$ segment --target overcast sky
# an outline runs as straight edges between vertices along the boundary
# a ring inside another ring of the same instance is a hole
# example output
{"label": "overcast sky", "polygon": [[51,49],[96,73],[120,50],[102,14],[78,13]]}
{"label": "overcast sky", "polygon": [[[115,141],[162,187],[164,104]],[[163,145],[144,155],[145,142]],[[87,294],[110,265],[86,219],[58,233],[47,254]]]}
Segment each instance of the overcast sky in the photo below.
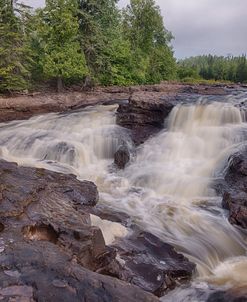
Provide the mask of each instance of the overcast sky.
{"label": "overcast sky", "polygon": [[[224,55],[232,54],[235,55],[247,54],[247,0],[156,0],[157,4],[160,6],[166,27],[172,32],[175,38],[172,43],[174,48],[175,54],[177,58],[182,58],[195,55],[213,53],[211,54]],[[44,0],[26,0],[24,1],[36,7],[44,3]],[[125,6],[129,1],[127,0],[120,0],[118,5]]]}

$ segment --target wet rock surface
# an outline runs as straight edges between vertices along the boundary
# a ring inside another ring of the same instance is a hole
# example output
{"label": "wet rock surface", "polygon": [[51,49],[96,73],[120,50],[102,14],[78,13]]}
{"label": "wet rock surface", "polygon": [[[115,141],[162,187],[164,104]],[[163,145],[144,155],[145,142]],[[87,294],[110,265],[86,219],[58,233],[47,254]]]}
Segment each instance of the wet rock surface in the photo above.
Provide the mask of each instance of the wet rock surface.
{"label": "wet rock surface", "polygon": [[149,137],[154,135],[164,128],[164,121],[171,111],[173,107],[180,103],[191,103],[198,100],[199,97],[206,97],[210,99],[211,95],[220,99],[225,97],[230,91],[230,89],[225,86],[210,85],[212,86],[202,85],[164,85],[154,85],[140,86],[138,90],[137,87],[130,89],[130,95],[128,103],[119,104],[119,107],[117,111],[116,123],[121,126],[131,130],[132,138],[136,146],[145,142]]}
{"label": "wet rock surface", "polygon": [[223,291],[217,291],[212,294],[208,297],[207,302],[246,302],[247,300],[247,294],[246,290],[242,291],[241,292],[241,288],[238,292],[230,291],[230,290],[225,292]]}
{"label": "wet rock surface", "polygon": [[172,246],[164,243],[154,236],[136,229],[128,237],[120,238],[110,246],[106,246],[104,238],[100,229],[91,225],[90,212],[113,221],[118,221],[126,224],[130,218],[122,213],[112,213],[103,209],[97,211],[98,191],[93,183],[87,181],[79,182],[74,175],[64,175],[42,169],[24,167],[20,167],[15,164],[0,160],[0,175],[1,179],[0,192],[0,261],[1,265],[0,274],[0,298],[4,301],[9,299],[16,301],[89,301],[157,301],[154,295],[161,296],[167,289],[173,289],[180,280],[187,280],[191,278],[195,265],[183,256],[175,251]]}
{"label": "wet rock surface", "polygon": [[240,153],[240,151],[229,158],[229,164],[225,176],[225,183],[223,186],[223,200],[222,204],[225,209],[229,210],[229,221],[234,224],[238,225],[244,228],[247,228],[247,148]]}
{"label": "wet rock surface", "polygon": [[41,169],[20,167],[13,163],[10,163],[0,160],[0,175],[1,179],[0,194],[1,209],[0,214],[1,227],[0,240],[0,298],[4,301],[119,301],[157,301],[155,297],[134,286],[113,278],[96,273],[103,270],[105,274],[121,278],[121,267],[115,258],[117,253],[113,248],[106,246],[101,230],[96,227],[91,226],[89,214],[82,208],[95,205],[98,199],[97,189],[93,183],[85,181],[81,182],[71,175],[63,175]]}
{"label": "wet rock surface", "polygon": [[121,126],[132,130],[132,139],[136,145],[143,143],[148,137],[157,133],[163,128],[164,124],[164,120],[169,114],[174,106],[173,101],[176,99],[173,97],[162,97],[158,94],[154,93],[134,93],[129,99],[128,104],[120,104],[117,113],[116,123]]}
{"label": "wet rock surface", "polygon": [[130,160],[130,151],[129,151],[127,146],[121,146],[114,155],[114,162],[118,169],[124,169],[127,164]]}
{"label": "wet rock surface", "polygon": [[190,280],[195,269],[195,264],[191,263],[188,259],[181,254],[177,253],[172,246],[163,242],[157,237],[149,233],[143,232],[139,230],[135,230],[132,235],[118,242],[114,246],[117,250],[120,257],[124,262],[124,273],[126,280],[132,284],[137,286],[160,297],[168,290],[174,289],[179,284],[188,280]]}

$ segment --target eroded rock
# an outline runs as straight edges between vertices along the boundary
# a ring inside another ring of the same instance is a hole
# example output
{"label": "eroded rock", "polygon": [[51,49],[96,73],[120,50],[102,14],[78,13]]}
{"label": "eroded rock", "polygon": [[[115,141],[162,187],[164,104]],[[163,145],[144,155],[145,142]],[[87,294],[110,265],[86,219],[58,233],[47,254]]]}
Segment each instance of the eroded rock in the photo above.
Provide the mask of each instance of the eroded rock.
{"label": "eroded rock", "polygon": [[[0,160],[0,173],[1,181],[0,190],[1,206],[0,211],[2,227],[0,246],[0,296],[4,297],[13,289],[12,293],[9,298],[24,301],[84,301],[157,301],[153,295],[144,292],[144,290],[158,296],[162,295],[166,290],[171,289],[182,279],[186,280],[190,278],[195,266],[184,257],[176,252],[173,247],[160,241],[157,237],[133,228],[136,231],[129,235],[127,228],[117,222],[126,225],[130,218],[126,215],[119,213],[114,214],[103,210],[93,210],[98,200],[98,191],[93,183],[86,181],[80,182],[72,175],[64,175],[42,169],[20,167],[15,164]],[[111,236],[105,237],[109,246],[106,245],[102,230],[104,234],[109,231]],[[116,222],[102,220],[98,216],[108,218]]]}

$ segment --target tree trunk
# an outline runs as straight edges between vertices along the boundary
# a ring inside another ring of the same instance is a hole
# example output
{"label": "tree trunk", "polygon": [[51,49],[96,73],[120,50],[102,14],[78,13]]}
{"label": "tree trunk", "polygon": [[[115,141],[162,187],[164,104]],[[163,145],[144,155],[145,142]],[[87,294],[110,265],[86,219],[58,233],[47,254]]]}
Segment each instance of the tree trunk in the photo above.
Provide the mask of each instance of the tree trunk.
{"label": "tree trunk", "polygon": [[59,93],[63,91],[63,82],[61,77],[58,77],[57,80],[57,92]]}

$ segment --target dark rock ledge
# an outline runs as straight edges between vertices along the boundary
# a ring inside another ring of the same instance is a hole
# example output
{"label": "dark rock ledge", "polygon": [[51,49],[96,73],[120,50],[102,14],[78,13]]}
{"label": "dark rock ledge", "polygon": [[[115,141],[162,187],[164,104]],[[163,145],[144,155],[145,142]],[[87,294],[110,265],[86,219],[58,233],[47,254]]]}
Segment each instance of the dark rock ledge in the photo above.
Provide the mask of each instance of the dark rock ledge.
{"label": "dark rock ledge", "polygon": [[236,153],[229,158],[229,162],[228,167],[225,174],[224,183],[222,192],[223,198],[223,202],[222,204],[225,209],[229,210],[229,219],[230,223],[237,225],[243,228],[247,229],[247,148],[241,152]]}
{"label": "dark rock ledge", "polygon": [[160,296],[168,289],[173,288],[177,283],[190,278],[195,266],[183,256],[179,254],[169,245],[162,242],[153,235],[136,230],[130,236],[116,241],[113,246],[106,246],[101,230],[96,227],[91,226],[89,213],[91,208],[94,214],[97,212],[94,207],[98,199],[97,187],[93,183],[86,181],[80,182],[72,175],[66,175],[35,168],[19,167],[15,164],[0,160],[0,167],[0,283],[0,300],[5,301],[74,301],[97,301],[101,302],[118,301],[159,301],[152,293]]}
{"label": "dark rock ledge", "polygon": [[142,89],[132,91],[128,99],[128,103],[120,103],[117,112],[116,119],[116,123],[121,126],[130,129],[133,142],[138,146],[146,141],[151,136],[157,134],[160,130],[164,128],[164,122],[166,118],[172,110],[174,106],[180,103],[192,102],[197,100],[199,96],[219,96],[223,97],[227,94],[226,87],[202,86],[191,86],[185,85],[179,88],[175,86],[169,90],[168,87],[160,85],[156,86],[155,85],[150,87],[142,87]]}
{"label": "dark rock ledge", "polygon": [[121,126],[127,128],[131,130],[132,138],[133,142],[137,145],[141,144],[151,136],[159,132],[164,126],[164,121],[171,111],[177,98],[173,95],[174,96],[163,95],[159,93],[141,92],[143,93],[133,93],[129,99],[129,102],[126,104],[120,104],[117,111],[116,123]]}

